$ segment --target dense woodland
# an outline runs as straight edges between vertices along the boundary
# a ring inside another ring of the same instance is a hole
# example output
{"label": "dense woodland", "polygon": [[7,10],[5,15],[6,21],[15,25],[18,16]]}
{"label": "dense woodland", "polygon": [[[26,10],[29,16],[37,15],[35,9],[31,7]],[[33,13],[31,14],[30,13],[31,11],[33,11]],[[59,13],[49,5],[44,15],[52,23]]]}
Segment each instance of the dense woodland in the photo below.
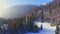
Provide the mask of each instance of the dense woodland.
{"label": "dense woodland", "polygon": [[[3,24],[8,24],[8,30],[10,32],[10,34],[14,34],[17,33],[18,31],[20,31],[20,33],[26,33],[26,32],[38,32],[38,30],[39,29],[38,26],[36,24],[34,24],[34,22],[36,19],[37,21],[41,21],[43,23],[43,22],[48,22],[48,23],[51,23],[52,26],[56,25],[57,27],[56,27],[57,29],[56,29],[59,32],[59,28],[58,27],[60,23],[60,2],[58,1],[58,4],[57,4],[57,1],[54,1],[48,4],[37,7],[36,9],[34,9],[31,12],[28,12],[28,14],[27,14],[28,16],[25,15],[25,16],[23,16],[19,18],[13,18],[13,19],[3,19],[1,18],[0,21],[3,27]],[[5,33],[5,29],[4,28],[3,29],[0,29],[1,31]],[[1,25],[0,25],[1,28]],[[42,28],[42,26],[41,27]],[[13,32],[13,31],[15,31]],[[16,32],[14,33],[14,32]],[[40,13],[39,13],[40,12]],[[56,32],[57,33],[57,32]]]}
{"label": "dense woodland", "polygon": [[[19,30],[21,34],[26,33],[26,32],[38,32],[38,26],[36,24],[34,24],[34,19],[35,19],[35,17],[33,13],[30,17],[27,17],[27,19],[26,18],[25,16],[20,18],[13,18],[13,19],[4,20],[4,19],[2,19],[2,23],[4,23],[2,24],[3,27],[3,24],[8,24],[8,31],[10,32],[10,34],[14,34],[15,31],[15,34],[18,33]],[[5,29],[4,28],[0,30],[4,33],[5,32]],[[26,21],[27,20],[27,21]]]}

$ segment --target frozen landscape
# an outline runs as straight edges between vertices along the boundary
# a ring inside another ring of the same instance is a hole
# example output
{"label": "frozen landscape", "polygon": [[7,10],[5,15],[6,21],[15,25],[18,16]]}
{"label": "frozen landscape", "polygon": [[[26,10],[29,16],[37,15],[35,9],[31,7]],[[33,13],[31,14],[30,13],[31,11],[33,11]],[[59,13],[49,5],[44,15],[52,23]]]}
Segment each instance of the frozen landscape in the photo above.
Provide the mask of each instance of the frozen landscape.
{"label": "frozen landscape", "polygon": [[37,22],[39,23],[35,23],[38,25],[39,28],[42,23],[43,29],[44,30],[39,30],[39,32],[37,33],[35,33],[29,32],[25,34],[55,34],[55,32],[56,26],[50,26],[50,23],[45,23],[47,22],[43,23]]}

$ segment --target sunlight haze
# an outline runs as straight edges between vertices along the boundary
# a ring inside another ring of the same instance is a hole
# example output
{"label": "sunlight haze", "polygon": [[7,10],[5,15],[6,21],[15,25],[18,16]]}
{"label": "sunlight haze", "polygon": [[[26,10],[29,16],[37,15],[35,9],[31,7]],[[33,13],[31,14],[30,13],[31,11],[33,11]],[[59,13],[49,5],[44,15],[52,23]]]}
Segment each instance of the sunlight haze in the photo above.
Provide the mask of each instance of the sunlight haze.
{"label": "sunlight haze", "polygon": [[40,6],[40,5],[44,5],[49,2],[53,1],[51,0],[0,0],[0,17],[5,13],[7,12],[4,12],[5,9],[12,6],[19,5],[23,5],[27,4]]}

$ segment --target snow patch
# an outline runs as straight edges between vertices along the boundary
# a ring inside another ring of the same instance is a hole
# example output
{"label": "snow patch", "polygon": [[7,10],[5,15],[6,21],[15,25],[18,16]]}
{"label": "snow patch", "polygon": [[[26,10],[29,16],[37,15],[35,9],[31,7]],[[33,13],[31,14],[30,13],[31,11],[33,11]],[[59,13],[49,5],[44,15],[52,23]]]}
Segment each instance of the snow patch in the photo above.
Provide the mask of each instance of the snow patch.
{"label": "snow patch", "polygon": [[49,29],[56,30],[56,26],[51,26],[50,23],[45,22],[43,23],[39,22],[35,22],[38,27],[40,28],[40,27],[42,23],[43,29]]}
{"label": "snow patch", "polygon": [[45,23],[38,22],[34,22],[40,29],[41,23],[43,27],[43,30],[39,30],[39,32],[35,33],[29,32],[25,34],[55,34],[55,32],[56,26],[51,26],[50,23],[44,22]]}

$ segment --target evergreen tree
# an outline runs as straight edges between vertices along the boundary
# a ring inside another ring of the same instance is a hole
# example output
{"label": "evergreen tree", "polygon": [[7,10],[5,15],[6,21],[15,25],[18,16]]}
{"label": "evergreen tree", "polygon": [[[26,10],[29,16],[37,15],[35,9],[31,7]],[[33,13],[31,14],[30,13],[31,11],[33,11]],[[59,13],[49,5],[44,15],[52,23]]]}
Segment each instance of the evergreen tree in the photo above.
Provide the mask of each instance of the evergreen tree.
{"label": "evergreen tree", "polygon": [[43,8],[42,10],[41,21],[43,23],[44,16],[43,15]]}
{"label": "evergreen tree", "polygon": [[59,24],[57,24],[55,34],[59,34]]}
{"label": "evergreen tree", "polygon": [[40,28],[42,31],[43,27],[41,23],[41,28]]}
{"label": "evergreen tree", "polygon": [[34,25],[34,21],[35,17],[33,13],[28,19],[28,23],[29,29],[27,30],[31,32],[35,31],[35,33],[38,29],[38,26],[36,25]]}
{"label": "evergreen tree", "polygon": [[34,25],[33,30],[33,32],[38,32],[38,26],[36,25]]}
{"label": "evergreen tree", "polygon": [[50,3],[50,16],[52,12],[52,5]]}

